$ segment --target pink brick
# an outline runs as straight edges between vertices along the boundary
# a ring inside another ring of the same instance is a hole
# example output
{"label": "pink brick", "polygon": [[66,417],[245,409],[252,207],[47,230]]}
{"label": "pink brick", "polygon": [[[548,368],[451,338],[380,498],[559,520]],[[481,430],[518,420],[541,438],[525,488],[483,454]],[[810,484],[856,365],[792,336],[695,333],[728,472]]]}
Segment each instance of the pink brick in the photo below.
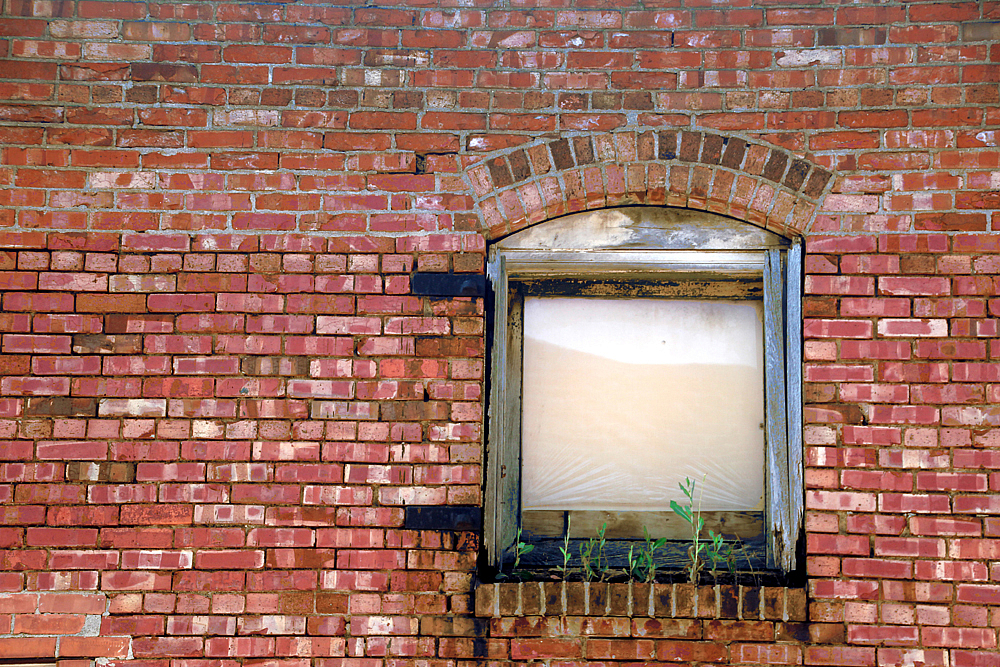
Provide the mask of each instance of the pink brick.
{"label": "pink brick", "polygon": [[948,335],[948,325],[946,320],[942,319],[927,320],[913,319],[881,319],[878,323],[878,332],[881,336],[894,337],[943,337]]}
{"label": "pink brick", "polygon": [[874,278],[866,277],[838,276],[808,275],[805,281],[805,294],[855,295],[874,295],[875,283]]}

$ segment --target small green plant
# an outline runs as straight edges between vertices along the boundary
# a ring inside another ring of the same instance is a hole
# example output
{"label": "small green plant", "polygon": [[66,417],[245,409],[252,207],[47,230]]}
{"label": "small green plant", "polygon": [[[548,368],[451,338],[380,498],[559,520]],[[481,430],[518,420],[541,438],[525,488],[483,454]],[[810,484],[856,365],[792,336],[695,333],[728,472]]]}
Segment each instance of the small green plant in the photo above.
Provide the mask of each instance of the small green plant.
{"label": "small green plant", "polygon": [[735,560],[734,545],[725,542],[722,534],[709,530],[709,541],[707,545],[707,554],[711,561],[711,570],[713,578],[717,578],[720,564],[724,565],[731,574],[735,575]]}
{"label": "small green plant", "polygon": [[704,527],[704,519],[700,516],[701,498],[696,501],[694,497],[696,485],[695,481],[686,477],[684,482],[678,483],[683,495],[687,498],[687,502],[684,506],[673,500],[669,501],[672,511],[687,523],[691,530],[691,545],[688,550],[689,563],[687,567],[689,582],[693,584],[697,584],[703,564],[701,556],[706,545],[700,540],[701,531]]}
{"label": "small green plant", "polygon": [[564,580],[570,572],[569,563],[571,557],[570,550],[570,539],[571,515],[567,515],[567,519],[563,545],[559,549],[562,555],[563,561],[561,566],[559,569]]}
{"label": "small green plant", "polygon": [[642,568],[641,555],[634,557],[633,553],[634,549],[634,545],[630,543],[627,557],[626,574],[629,579],[639,580]]}
{"label": "small green plant", "polygon": [[630,545],[627,560],[627,566],[626,573],[631,580],[650,583],[654,581],[656,572],[655,557],[655,552],[667,542],[666,538],[652,539],[644,525],[644,543],[640,545],[639,553],[634,555],[634,545]]}
{"label": "small green plant", "polygon": [[508,576],[520,579],[528,573],[519,570],[521,557],[530,553],[534,550],[534,545],[528,544],[522,541],[522,528],[518,527],[514,548],[514,553],[515,557],[511,574],[507,575],[501,571],[496,575],[498,580],[506,579]]}
{"label": "small green plant", "polygon": [[584,576],[586,580],[591,581],[595,580],[603,581],[608,571],[608,565],[605,553],[605,534],[607,523],[605,522],[597,532],[597,538],[589,538],[586,543],[580,545],[580,552]]}
{"label": "small green plant", "polygon": [[652,583],[655,579],[656,573],[655,552],[667,543],[667,538],[659,538],[656,540],[652,540],[645,526],[643,526],[644,538],[644,548],[639,557],[643,560],[644,572],[643,580],[647,583]]}

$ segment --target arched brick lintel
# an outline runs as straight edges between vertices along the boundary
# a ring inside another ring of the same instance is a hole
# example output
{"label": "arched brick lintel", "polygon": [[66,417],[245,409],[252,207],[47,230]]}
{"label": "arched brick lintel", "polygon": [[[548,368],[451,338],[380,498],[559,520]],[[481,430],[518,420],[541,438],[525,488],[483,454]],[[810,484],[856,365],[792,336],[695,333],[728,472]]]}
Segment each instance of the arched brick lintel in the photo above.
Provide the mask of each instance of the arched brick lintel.
{"label": "arched brick lintel", "polygon": [[467,170],[480,214],[481,231],[488,240],[494,240],[536,223],[573,212],[626,205],[662,205],[704,210],[734,217],[786,236],[801,236],[808,231],[833,174],[819,166],[779,148],[713,132],[652,130],[602,133],[561,138],[495,154]]}

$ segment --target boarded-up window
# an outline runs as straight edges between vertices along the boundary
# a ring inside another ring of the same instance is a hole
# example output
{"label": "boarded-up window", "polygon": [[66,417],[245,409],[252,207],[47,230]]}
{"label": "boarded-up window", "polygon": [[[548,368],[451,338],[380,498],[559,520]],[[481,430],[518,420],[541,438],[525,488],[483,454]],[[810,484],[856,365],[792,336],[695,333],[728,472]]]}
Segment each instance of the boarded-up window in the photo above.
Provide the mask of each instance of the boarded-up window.
{"label": "boarded-up window", "polygon": [[491,563],[501,564],[521,529],[523,538],[538,541],[533,564],[543,565],[558,539],[592,537],[599,526],[608,524],[607,537],[628,542],[648,531],[655,537],[682,538],[685,529],[670,510],[670,500],[682,501],[678,482],[695,479],[707,527],[745,542],[754,567],[792,568],[801,517],[800,311],[798,306],[801,245],[766,231],[712,214],[675,209],[639,207],[576,214],[513,235],[491,248],[489,269],[495,296],[486,492],[486,544]]}
{"label": "boarded-up window", "polygon": [[762,302],[566,297],[549,298],[527,297],[524,304],[521,510],[570,510],[670,511],[670,500],[684,501],[678,486],[686,477],[701,481],[702,510],[757,511],[763,510],[764,392]]}

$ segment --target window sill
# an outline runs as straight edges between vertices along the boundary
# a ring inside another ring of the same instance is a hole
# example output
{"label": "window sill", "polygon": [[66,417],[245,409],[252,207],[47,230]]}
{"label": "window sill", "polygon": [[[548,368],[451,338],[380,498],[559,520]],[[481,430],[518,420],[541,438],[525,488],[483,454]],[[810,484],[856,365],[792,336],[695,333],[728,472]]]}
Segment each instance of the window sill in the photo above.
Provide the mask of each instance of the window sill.
{"label": "window sill", "polygon": [[564,616],[722,619],[803,622],[807,620],[807,592],[800,588],[721,585],[664,584],[581,582],[503,582],[479,585],[475,592],[475,612],[480,617]]}

